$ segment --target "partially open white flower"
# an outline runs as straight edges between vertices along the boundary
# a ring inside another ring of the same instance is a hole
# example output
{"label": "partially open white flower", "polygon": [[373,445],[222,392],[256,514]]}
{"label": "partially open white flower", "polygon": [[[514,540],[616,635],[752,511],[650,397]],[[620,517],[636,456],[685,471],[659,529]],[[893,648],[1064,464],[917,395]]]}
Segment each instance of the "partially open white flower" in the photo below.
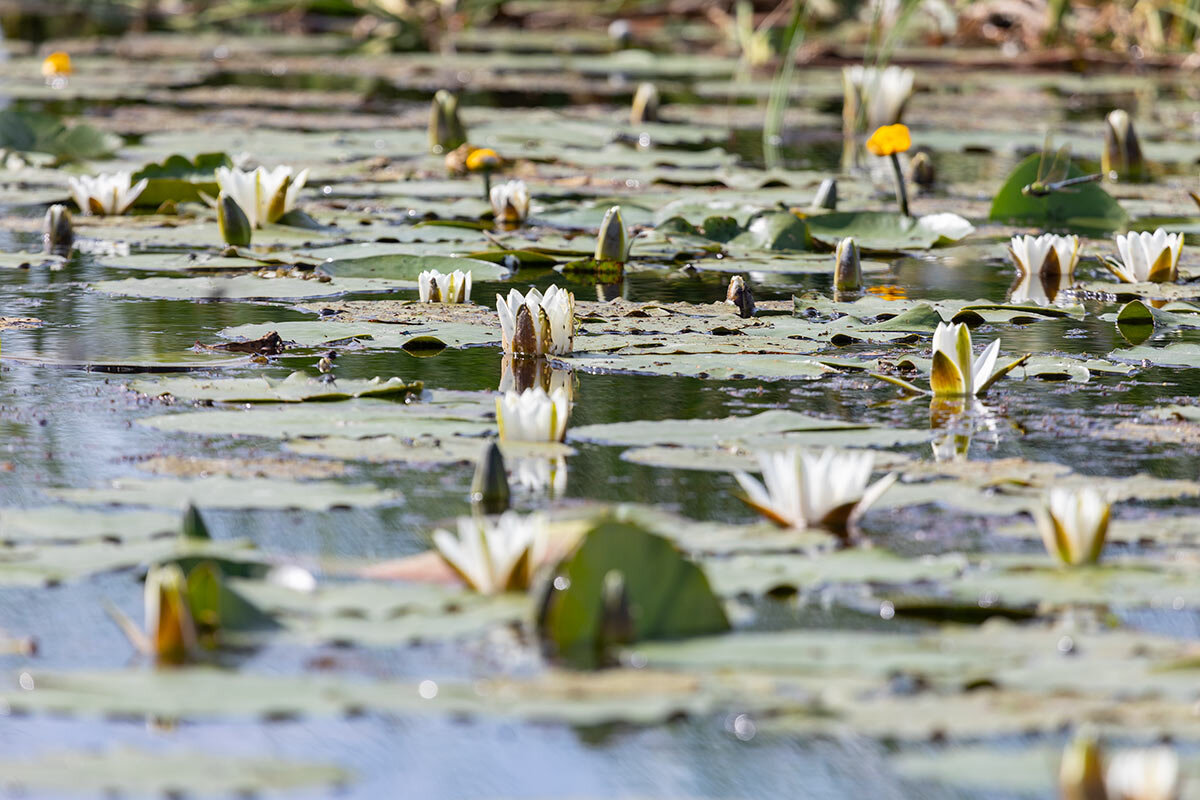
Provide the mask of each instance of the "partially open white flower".
{"label": "partially open white flower", "polygon": [[464,272],[457,270],[451,273],[442,273],[431,270],[421,271],[418,276],[419,302],[428,303],[457,304],[470,302],[470,298],[472,275],[470,271]]}
{"label": "partially open white flower", "polygon": [[1105,774],[1105,787],[1108,800],[1177,800],[1181,791],[1181,779],[1178,758],[1174,751],[1167,747],[1118,751],[1113,755]]}
{"label": "partially open white flower", "polygon": [[798,449],[761,454],[759,460],[763,477],[763,484],[745,472],[736,472],[735,477],[747,495],[745,502],[779,525],[799,528],[822,526],[837,530],[844,529],[871,506],[898,477],[893,473],[868,486],[874,465],[874,455],[869,452],[839,452],[830,447],[819,453]]}
{"label": "partially open white flower", "polygon": [[234,168],[218,167],[215,172],[217,184],[221,190],[233,199],[246,215],[252,228],[259,228],[275,222],[282,216],[296,207],[298,196],[308,177],[308,169],[301,171],[293,177],[292,167],[282,166],[269,170],[261,166],[250,172]]}
{"label": "partially open white flower", "polygon": [[68,182],[72,198],[83,213],[89,215],[121,215],[133,204],[148,184],[148,180],[144,178],[131,186],[132,176],[131,172],[121,172],[113,174],[101,174],[94,176],[69,177]]}
{"label": "partially open white flower", "polygon": [[1056,488],[1049,492],[1043,505],[1033,510],[1047,551],[1066,565],[1092,564],[1099,560],[1109,525],[1111,504],[1105,494],[1093,488]]}
{"label": "partially open white flower", "polygon": [[548,442],[560,442],[564,439],[570,410],[570,401],[567,392],[560,388],[549,394],[539,386],[518,393],[511,391],[495,398],[499,437],[503,441]]}
{"label": "partially open white flower", "polygon": [[1169,234],[1161,227],[1152,232],[1135,232],[1115,236],[1121,262],[1106,257],[1105,263],[1120,280],[1127,283],[1150,282],[1175,282],[1177,278],[1177,267],[1184,242],[1184,234]]}
{"label": "partially open white flower", "polygon": [[1073,235],[1065,236],[1050,234],[1039,236],[1021,235],[1012,237],[1008,251],[1013,262],[1023,275],[1042,274],[1060,274],[1072,276],[1079,259],[1080,252],[1078,236]]}
{"label": "partially open white flower", "polygon": [[572,351],[575,322],[573,294],[552,284],[544,295],[535,288],[523,295],[516,289],[511,289],[507,299],[497,294],[497,309],[501,323],[503,349],[510,353],[537,356],[550,354],[565,355]]}
{"label": "partially open white flower", "polygon": [[955,395],[972,396],[988,386],[999,354],[999,338],[987,346],[977,359],[973,354],[969,327],[962,323],[953,324],[939,323],[933,338],[933,359],[930,381],[933,395]]}
{"label": "partially open white flower", "polygon": [[434,545],[445,562],[475,591],[485,594],[494,594],[506,591],[527,589],[547,537],[544,518],[537,513],[525,517],[509,510],[495,519],[464,517],[458,518],[458,536],[441,529],[432,534]]}
{"label": "partially open white flower", "polygon": [[498,184],[492,187],[489,195],[495,221],[504,223],[517,224],[525,221],[529,213],[530,199],[525,182],[521,180],[510,180],[502,184]]}
{"label": "partially open white flower", "polygon": [[858,119],[861,109],[866,121],[866,128],[872,130],[885,125],[895,124],[902,120],[904,109],[913,92],[915,73],[910,69],[892,65],[882,69],[856,65],[843,68],[844,98],[844,115],[848,127],[854,126]]}

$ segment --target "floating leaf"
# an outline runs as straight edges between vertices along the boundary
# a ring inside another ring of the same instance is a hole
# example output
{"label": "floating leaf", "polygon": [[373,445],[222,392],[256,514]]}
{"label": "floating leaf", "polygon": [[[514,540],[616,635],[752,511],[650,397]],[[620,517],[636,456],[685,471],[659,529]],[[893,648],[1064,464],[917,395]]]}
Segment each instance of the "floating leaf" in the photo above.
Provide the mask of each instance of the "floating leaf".
{"label": "floating leaf", "polygon": [[[1104,233],[1124,230],[1129,223],[1129,216],[1114,198],[1096,183],[1086,183],[1073,187],[1068,191],[1053,192],[1043,197],[1026,195],[1020,190],[1038,180],[1041,154],[1033,154],[1019,163],[994,197],[989,217],[993,221],[1032,226],[1044,229],[1076,231],[1082,233]],[[1071,163],[1067,178],[1079,177],[1085,174],[1079,167]]]}

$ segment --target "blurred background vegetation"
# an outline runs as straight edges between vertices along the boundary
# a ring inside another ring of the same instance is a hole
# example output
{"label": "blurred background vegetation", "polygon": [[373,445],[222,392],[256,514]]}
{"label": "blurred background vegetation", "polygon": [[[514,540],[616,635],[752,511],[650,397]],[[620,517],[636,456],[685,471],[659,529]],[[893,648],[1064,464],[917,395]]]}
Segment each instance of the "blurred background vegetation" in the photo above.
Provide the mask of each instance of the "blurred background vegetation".
{"label": "blurred background vegetation", "polygon": [[625,47],[708,49],[741,55],[754,67],[776,61],[787,48],[791,19],[798,3],[806,36],[798,58],[813,58],[822,48],[847,43],[867,43],[873,31],[902,28],[904,46],[994,46],[1012,53],[1066,51],[1077,56],[1139,58],[1169,56],[1200,62],[1200,0],[727,0],[339,0],[0,0],[0,16],[6,36],[34,41],[160,31],[225,31],[241,34],[338,34],[346,37],[347,47],[369,52],[453,49],[460,33],[496,29],[551,32],[562,27],[593,29],[599,34],[592,47],[597,50]]}

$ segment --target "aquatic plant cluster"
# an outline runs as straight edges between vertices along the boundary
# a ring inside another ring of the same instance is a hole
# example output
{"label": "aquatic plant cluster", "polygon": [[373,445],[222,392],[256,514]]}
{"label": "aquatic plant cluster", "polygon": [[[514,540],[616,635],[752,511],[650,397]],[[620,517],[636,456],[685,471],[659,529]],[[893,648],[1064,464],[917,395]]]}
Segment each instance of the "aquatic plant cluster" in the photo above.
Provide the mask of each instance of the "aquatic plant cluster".
{"label": "aquatic plant cluster", "polygon": [[[1200,297],[1195,143],[1129,98],[1125,81],[1090,98],[1091,118],[1030,132],[1003,118],[961,121],[960,79],[972,91],[1054,98],[1074,79],[1047,72],[1044,93],[896,51],[858,63],[784,71],[785,127],[768,149],[757,99],[777,44],[749,3],[725,22],[740,51],[730,58],[637,49],[619,26],[562,53],[560,37],[468,40],[431,74],[426,57],[323,52],[318,39],[227,40],[221,55],[181,47],[161,117],[56,119],[49,109],[106,107],[119,80],[148,95],[162,85],[138,59],[50,48],[0,65],[37,105],[1,111],[13,239],[0,258],[5,308],[0,388],[9,447],[0,468],[0,652],[12,668],[0,708],[31,740],[0,766],[0,787],[55,792],[65,758],[43,745],[53,716],[67,748],[109,735],[118,746],[68,751],[84,787],[110,793],[345,791],[366,798],[391,781],[397,716],[473,726],[425,746],[478,759],[545,735],[562,769],[475,785],[440,773],[430,796],[663,794],[667,785],[634,739],[680,756],[679,731],[703,740],[739,776],[700,795],[776,796],[779,783],[763,778],[822,741],[855,741],[832,795],[898,796],[936,786],[971,797],[1183,798],[1194,751],[1197,482]],[[247,733],[247,753],[213,752],[214,730]],[[588,755],[573,754],[577,729],[609,731]],[[320,76],[343,59],[371,88]],[[152,36],[128,38],[130,53],[156,53]],[[196,103],[243,121],[214,126]],[[384,742],[388,758],[353,751],[364,741]],[[144,718],[168,747],[128,729]],[[604,774],[623,756],[640,766],[609,779]],[[73,609],[53,623],[31,605]],[[559,93],[590,100],[550,109]],[[516,91],[512,75],[546,88]]]}

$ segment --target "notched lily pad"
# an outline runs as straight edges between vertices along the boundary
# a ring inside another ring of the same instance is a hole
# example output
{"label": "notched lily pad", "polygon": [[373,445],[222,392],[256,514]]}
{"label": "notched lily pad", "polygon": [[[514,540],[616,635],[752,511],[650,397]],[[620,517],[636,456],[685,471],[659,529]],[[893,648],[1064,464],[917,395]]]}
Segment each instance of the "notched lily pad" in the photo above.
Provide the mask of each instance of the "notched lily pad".
{"label": "notched lily pad", "polygon": [[294,372],[282,380],[272,380],[266,377],[201,379],[188,377],[163,378],[154,380],[135,380],[128,385],[129,390],[153,397],[169,396],[188,401],[206,401],[232,403],[257,403],[327,401],[364,397],[419,395],[424,388],[421,382],[407,383],[396,376],[385,380],[378,377],[368,380],[345,379],[325,381],[310,376],[302,372]]}

